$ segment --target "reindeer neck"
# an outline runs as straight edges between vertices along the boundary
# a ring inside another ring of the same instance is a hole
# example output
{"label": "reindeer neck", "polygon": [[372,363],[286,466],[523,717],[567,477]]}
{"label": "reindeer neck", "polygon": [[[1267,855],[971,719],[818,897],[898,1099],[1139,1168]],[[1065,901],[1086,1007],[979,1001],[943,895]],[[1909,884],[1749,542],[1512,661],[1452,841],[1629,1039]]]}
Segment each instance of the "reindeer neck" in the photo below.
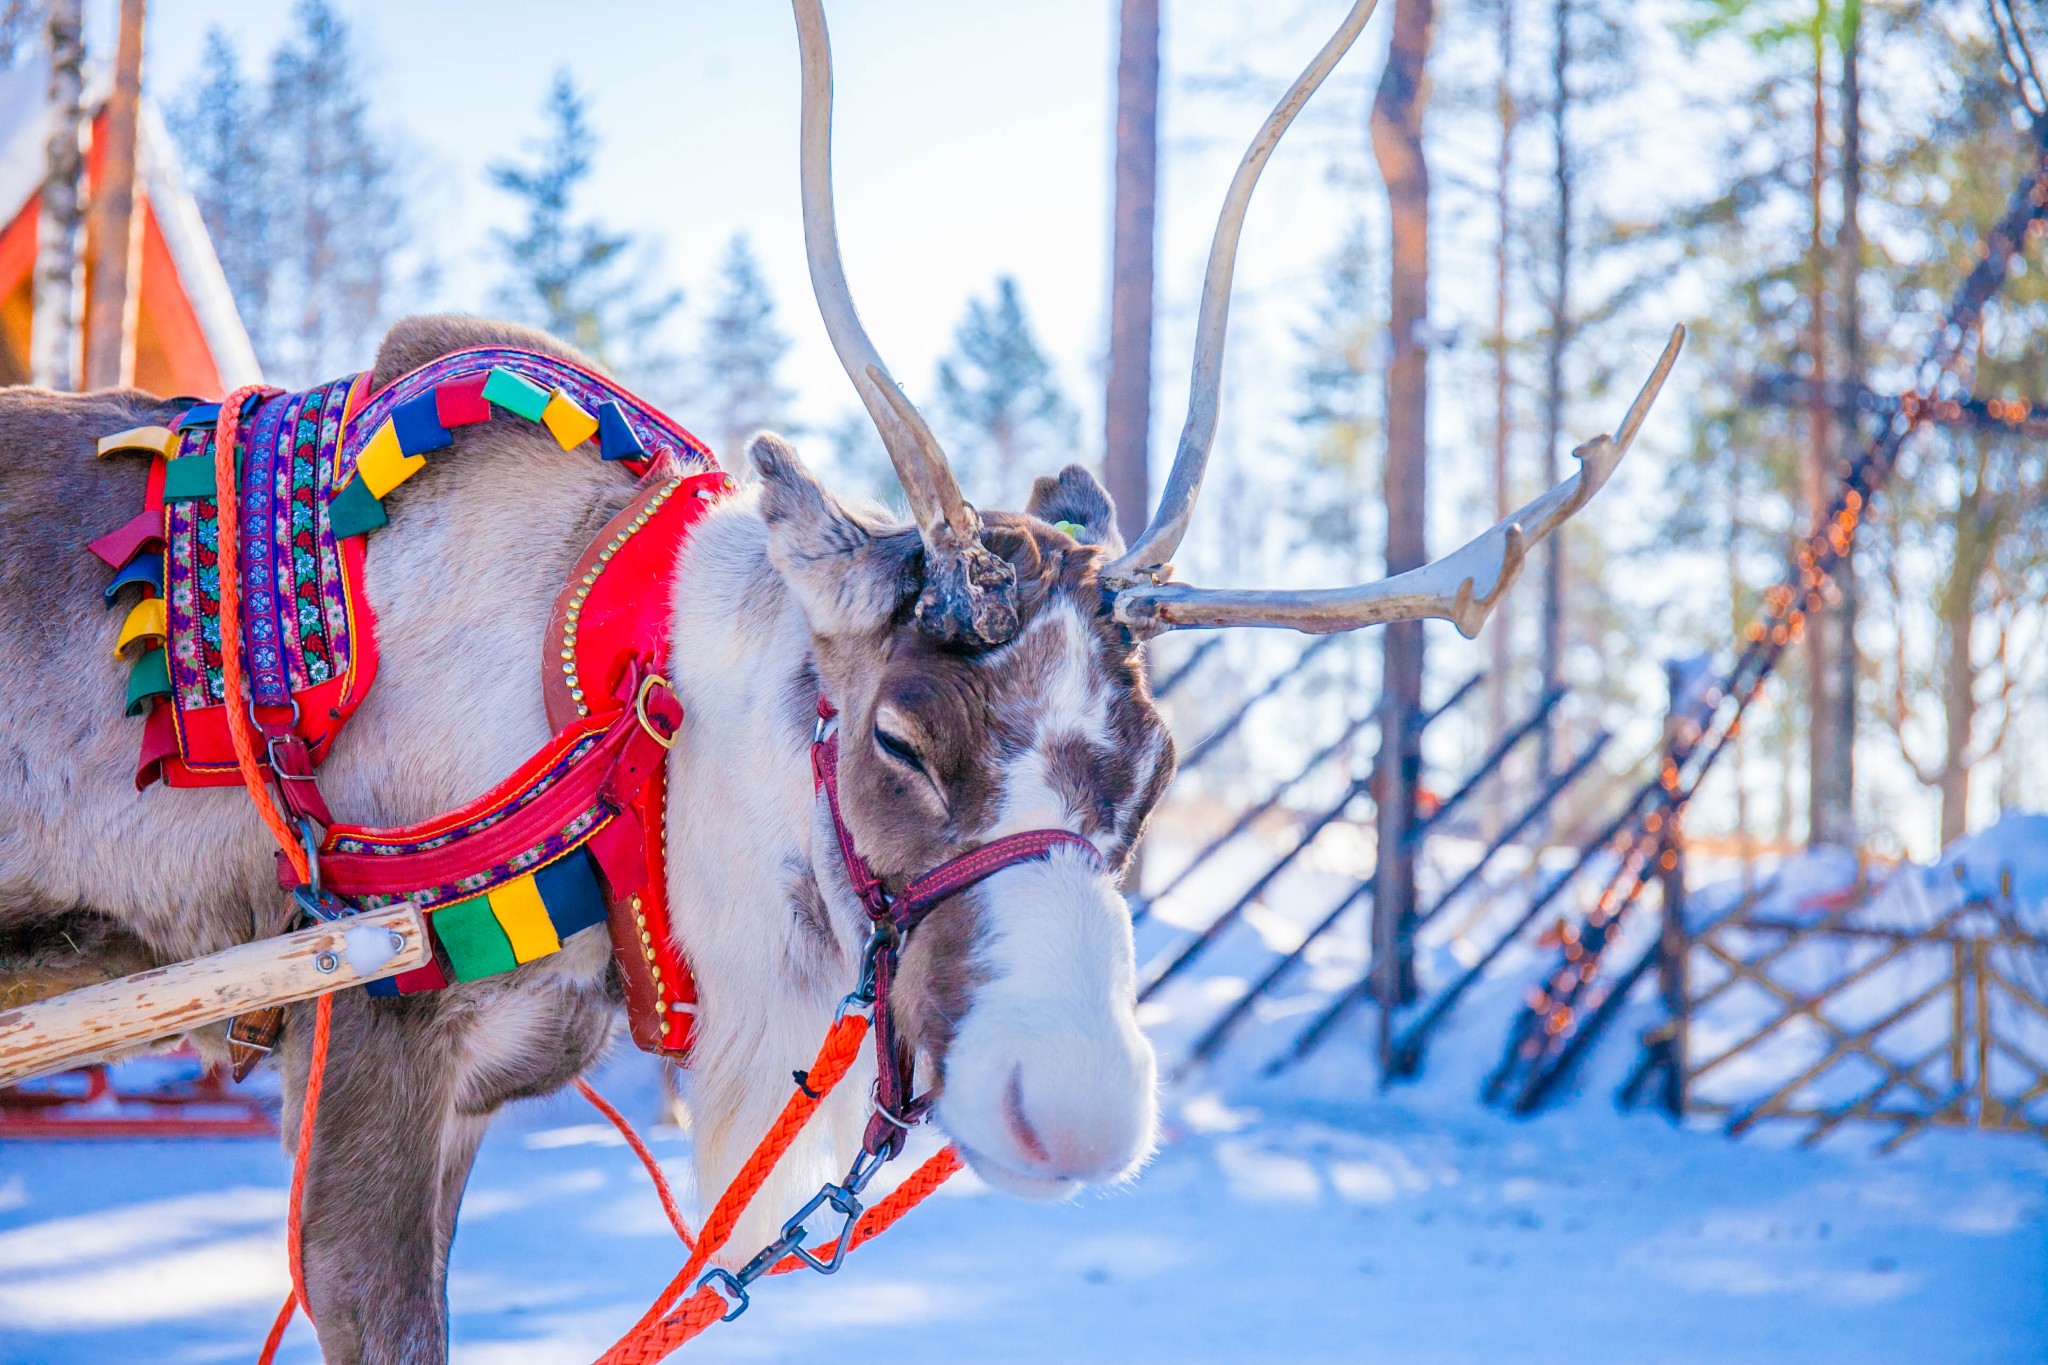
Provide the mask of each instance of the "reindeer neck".
{"label": "reindeer neck", "polygon": [[[716,509],[693,529],[677,571],[670,667],[686,716],[670,765],[669,848],[672,911],[685,952],[698,969],[701,987],[715,997],[721,970],[728,966],[759,982],[762,971],[786,970],[793,991],[817,986],[823,999],[836,999],[842,952],[825,911],[812,856],[817,805],[808,761],[818,692],[810,637],[800,611],[767,557],[766,530],[754,497],[744,491]],[[753,961],[718,962],[729,948]]]}
{"label": "reindeer neck", "polygon": [[[829,823],[820,827],[808,756],[818,693],[808,629],[766,553],[766,529],[751,491],[727,499],[693,529],[677,569],[670,670],[686,718],[670,756],[666,846],[670,912],[676,936],[696,978],[698,1009],[692,1055],[692,1108],[698,1119],[698,1171],[705,1188],[719,1188],[787,1096],[789,1071],[809,1059],[851,979],[857,946],[845,926],[860,924],[860,909],[811,855],[829,840]],[[795,1182],[763,1194],[794,1199],[803,1183],[840,1168],[860,1137],[869,1073],[863,1073],[829,1100],[818,1131],[804,1136],[780,1180]]]}

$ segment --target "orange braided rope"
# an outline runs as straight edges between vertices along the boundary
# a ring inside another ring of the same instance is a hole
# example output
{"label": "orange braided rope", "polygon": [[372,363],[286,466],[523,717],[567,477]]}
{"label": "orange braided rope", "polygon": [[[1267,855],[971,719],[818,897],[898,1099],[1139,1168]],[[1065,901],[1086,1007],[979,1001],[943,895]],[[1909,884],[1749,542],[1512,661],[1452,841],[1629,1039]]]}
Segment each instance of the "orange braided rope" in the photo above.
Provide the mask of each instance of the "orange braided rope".
{"label": "orange braided rope", "polygon": [[631,1330],[601,1357],[601,1365],[626,1365],[663,1358],[669,1350],[651,1356],[644,1354],[649,1336],[661,1332],[663,1316],[729,1239],[736,1224],[773,1169],[820,1104],[855,1061],[870,1024],[864,1015],[852,1014],[840,1018],[829,1031],[809,1072],[811,1091],[796,1087],[778,1116],[708,1215],[689,1259]]}
{"label": "orange braided rope", "polygon": [[[254,384],[233,390],[222,402],[215,432],[217,559],[224,706],[239,773],[259,815],[302,882],[310,881],[310,866],[306,852],[271,799],[259,762],[260,742],[249,708],[241,655],[238,473],[236,457],[242,408],[250,398],[280,391]],[[303,1273],[303,1197],[331,1030],[332,996],[318,998],[312,1051],[303,1099],[288,1210],[288,1265],[293,1287],[271,1327],[259,1357],[259,1365],[271,1365],[296,1307],[312,1319]]]}
{"label": "orange braided rope", "polygon": [[241,653],[238,475],[236,459],[242,406],[252,397],[281,391],[254,384],[234,390],[223,400],[216,425],[215,456],[218,543],[219,619],[223,675],[223,702],[239,772],[261,819],[283,851],[302,883],[311,880],[307,856],[294,832],[272,802],[259,761],[261,745],[248,704]]}
{"label": "orange braided rope", "polygon": [[695,1239],[654,1156],[627,1119],[598,1093],[585,1079],[578,1077],[575,1083],[578,1090],[586,1100],[613,1124],[642,1163],[652,1181],[665,1213],[686,1249],[694,1250]]}
{"label": "orange braided rope", "polygon": [[[855,1250],[883,1232],[934,1192],[948,1179],[962,1168],[962,1162],[955,1147],[948,1146],[930,1157],[879,1203],[865,1211],[855,1227],[848,1251]],[[769,1273],[782,1274],[804,1268],[804,1263],[792,1254],[776,1264]],[[836,1240],[814,1253],[818,1259],[830,1262],[837,1249]]]}
{"label": "orange braided rope", "polygon": [[[714,1289],[706,1285],[688,1298],[677,1311],[645,1330],[638,1327],[602,1358],[598,1365],[654,1365],[720,1320],[728,1310],[728,1302]],[[852,1250],[888,1228],[959,1170],[961,1163],[956,1150],[949,1146],[932,1156],[883,1201],[863,1214],[853,1234]],[[772,1268],[770,1274],[783,1274],[802,1268],[804,1263],[791,1255]],[[829,1262],[837,1249],[836,1241],[820,1249],[818,1258]]]}
{"label": "orange braided rope", "polygon": [[[797,1089],[713,1209],[689,1260],[645,1314],[599,1361],[597,1365],[654,1365],[722,1318],[729,1303],[711,1286],[702,1286],[671,1312],[677,1297],[702,1274],[787,1148],[849,1069],[868,1030],[865,1016],[849,1015],[836,1022],[808,1073],[809,1089]],[[851,1234],[850,1251],[881,1232],[926,1198],[961,1167],[957,1152],[950,1146],[930,1158],[883,1201],[864,1213]],[[800,1268],[804,1262],[790,1255],[771,1268],[779,1275]],[[837,1249],[837,1240],[819,1251],[819,1257],[830,1260]]]}
{"label": "orange braided rope", "polygon": [[292,1289],[276,1315],[259,1357],[259,1365],[271,1365],[296,1308],[304,1310],[310,1324],[313,1320],[303,1274],[303,1200],[313,1135],[323,1084],[329,1043],[333,996],[329,994],[318,997],[311,1059],[303,1099],[288,1205],[287,1247]]}

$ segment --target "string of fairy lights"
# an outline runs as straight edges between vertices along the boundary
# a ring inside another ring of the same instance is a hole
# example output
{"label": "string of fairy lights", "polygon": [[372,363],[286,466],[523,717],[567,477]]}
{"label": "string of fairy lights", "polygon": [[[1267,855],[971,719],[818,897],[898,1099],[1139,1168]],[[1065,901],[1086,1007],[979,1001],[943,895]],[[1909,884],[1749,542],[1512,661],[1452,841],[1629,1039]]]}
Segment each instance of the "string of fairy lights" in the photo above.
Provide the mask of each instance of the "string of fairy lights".
{"label": "string of fairy lights", "polygon": [[1923,424],[1948,426],[1993,433],[2048,438],[2048,402],[2025,398],[1925,397],[1919,394],[1885,395],[1863,387],[1834,384],[1818,386],[1801,376],[1780,374],[1760,378],[1750,386],[1750,401],[1789,407],[1808,407],[1818,395],[1821,405],[1831,412],[1851,410],[1887,421],[1903,412]]}
{"label": "string of fairy lights", "polygon": [[1785,651],[1801,637],[1807,618],[1831,601],[1834,570],[1849,554],[1872,497],[1890,478],[1906,439],[1923,425],[1986,421],[2025,432],[2045,423],[2028,399],[1971,399],[1951,392],[1984,308],[2001,287],[2016,256],[2048,228],[2048,118],[2036,118],[2037,161],[1983,246],[1982,256],[1959,288],[1923,362],[1914,390],[1882,402],[1884,418],[1878,431],[1840,474],[1840,486],[1830,509],[1799,547],[1785,579],[1765,593],[1762,614],[1746,627],[1736,660],[1720,681],[1705,688],[1671,738],[1659,769],[1630,804],[1642,813],[1613,839],[1615,869],[1580,925],[1559,928],[1560,959],[1530,993],[1515,1021],[1503,1057],[1485,1086],[1489,1099],[1515,1085],[1514,1108],[1525,1113],[1539,1105],[1575,1056],[1574,1038],[1615,988],[1601,963],[1628,913],[1657,874],[1676,867],[1679,824],[1684,810],[1741,725]]}

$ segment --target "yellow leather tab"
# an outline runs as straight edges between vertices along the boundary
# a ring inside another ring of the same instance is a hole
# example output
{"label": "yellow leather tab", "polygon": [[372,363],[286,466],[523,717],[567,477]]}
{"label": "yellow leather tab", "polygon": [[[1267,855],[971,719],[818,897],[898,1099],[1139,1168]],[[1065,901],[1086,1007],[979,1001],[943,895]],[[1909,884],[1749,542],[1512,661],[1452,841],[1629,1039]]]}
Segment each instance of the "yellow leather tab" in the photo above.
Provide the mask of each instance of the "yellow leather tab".
{"label": "yellow leather tab", "polygon": [[491,910],[510,943],[517,962],[524,963],[551,954],[560,948],[560,940],[547,914],[534,877],[527,875],[487,893]]}
{"label": "yellow leather tab", "polygon": [[180,437],[168,428],[158,425],[149,425],[131,429],[101,438],[97,444],[96,457],[103,457],[119,451],[130,450],[147,452],[171,458],[179,447]]}
{"label": "yellow leather tab", "polygon": [[388,419],[376,431],[358,457],[357,469],[370,493],[380,501],[390,492],[424,467],[426,462],[424,456],[403,454],[394,427]]}
{"label": "yellow leather tab", "polygon": [[120,659],[130,645],[140,640],[161,639],[168,633],[166,604],[162,598],[148,597],[138,602],[127,615],[120,630],[114,650],[114,657]]}
{"label": "yellow leather tab", "polygon": [[590,439],[598,431],[599,423],[596,417],[584,409],[560,387],[552,391],[542,415],[542,421],[564,449],[572,449]]}

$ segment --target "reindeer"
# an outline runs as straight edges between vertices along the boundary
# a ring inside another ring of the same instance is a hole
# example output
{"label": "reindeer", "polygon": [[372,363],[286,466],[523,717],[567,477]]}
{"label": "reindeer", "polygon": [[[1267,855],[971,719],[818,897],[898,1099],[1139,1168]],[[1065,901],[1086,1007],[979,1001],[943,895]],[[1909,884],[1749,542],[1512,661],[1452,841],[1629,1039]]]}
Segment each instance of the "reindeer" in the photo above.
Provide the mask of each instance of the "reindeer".
{"label": "reindeer", "polygon": [[[1189,525],[1215,431],[1232,260],[1251,191],[1279,136],[1370,16],[1361,0],[1262,127],[1229,189],[1203,289],[1190,412],[1160,506],[1135,546],[1119,543],[1110,498],[1080,464],[1038,481],[1021,512],[979,512],[965,500],[936,439],[891,378],[857,318],[837,247],[830,168],[831,64],[819,0],[794,0],[803,60],[801,192],[811,279],[832,344],[889,450],[915,525],[835,497],[776,436],[752,441],[752,482],[699,522],[681,555],[673,599],[673,682],[686,716],[669,757],[668,864],[679,943],[696,972],[700,1002],[691,1091],[699,1188],[722,1189],[814,1050],[849,985],[868,930],[806,760],[822,695],[839,711],[843,815],[860,851],[889,887],[1011,831],[1049,827],[1079,834],[1100,858],[1065,850],[1006,869],[938,906],[904,946],[892,1017],[928,1073],[935,1120],[982,1179],[1010,1194],[1045,1199],[1130,1176],[1153,1150],[1155,1057],[1134,1016],[1133,940],[1117,879],[1174,770],[1174,746],[1147,690],[1144,642],[1173,627],[1274,626],[1317,632],[1440,616],[1471,635],[1520,569],[1525,549],[1583,506],[1619,460],[1672,356],[1669,351],[1617,438],[1588,443],[1579,475],[1441,562],[1376,584],[1319,592],[1212,591],[1172,582],[1169,561]],[[275,922],[273,848],[240,790],[134,791],[132,731],[120,724],[112,622],[95,607],[103,576],[79,547],[138,501],[136,469],[87,455],[97,434],[167,419],[172,409],[133,389],[72,396],[17,387],[0,400],[0,939],[13,969],[74,970],[80,954],[182,959],[247,941]],[[553,1093],[599,1061],[613,1033],[616,995],[602,933],[583,932],[556,954],[499,977],[390,1001],[340,994],[306,1200],[305,1269],[321,1346],[329,1361],[442,1361],[446,1353],[445,1266],[465,1182],[487,1123],[510,1100]],[[502,423],[469,428],[368,556],[368,592],[380,624],[381,680],[321,771],[332,808],[364,822],[409,823],[457,805],[509,772],[549,736],[537,665],[554,596],[586,544],[635,493],[629,479],[530,430]],[[743,1256],[858,1146],[875,1069],[872,1058],[829,1101],[732,1240]],[[377,350],[378,385],[461,347],[498,343],[570,355],[549,336],[501,323],[431,316],[398,323]],[[308,1068],[309,1008],[297,1007],[278,1057],[292,1128]]]}

